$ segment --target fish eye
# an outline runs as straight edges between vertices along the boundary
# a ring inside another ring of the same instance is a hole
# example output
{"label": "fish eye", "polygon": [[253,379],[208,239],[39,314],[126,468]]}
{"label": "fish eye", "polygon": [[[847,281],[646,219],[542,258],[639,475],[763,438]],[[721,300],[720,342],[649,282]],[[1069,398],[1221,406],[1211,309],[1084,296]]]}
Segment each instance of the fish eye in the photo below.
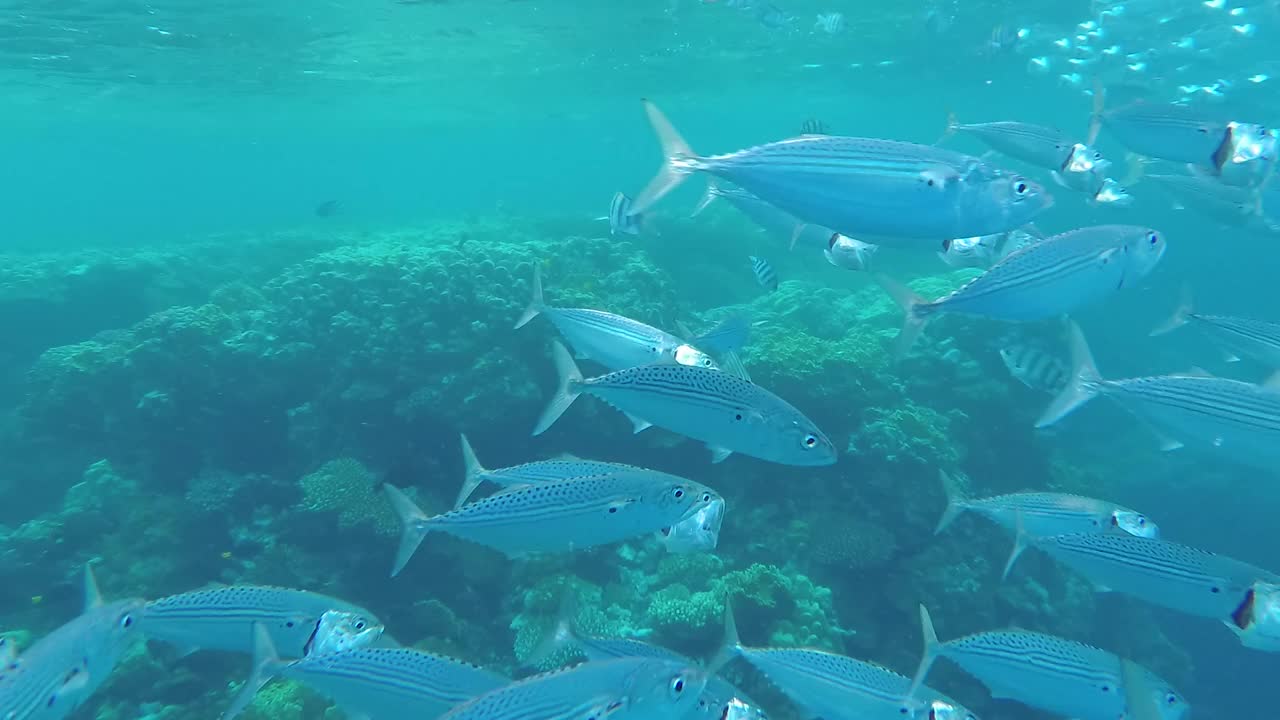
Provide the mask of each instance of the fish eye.
{"label": "fish eye", "polygon": [[712,366],[712,362],[710,358],[704,358],[701,363],[704,367],[708,367],[708,368]]}
{"label": "fish eye", "polygon": [[1147,236],[1147,240],[1150,246],[1154,246],[1158,244],[1160,240],[1158,233],[1154,232],[1150,232]]}
{"label": "fish eye", "polygon": [[710,493],[704,493],[703,497],[702,498],[703,502],[708,502],[712,499]]}
{"label": "fish eye", "polygon": [[685,492],[682,488],[676,488],[674,492],[674,498],[679,499],[684,498]]}
{"label": "fish eye", "polygon": [[1026,194],[1029,190],[1029,185],[1025,181],[1019,180],[1015,182],[1014,187],[1015,194],[1021,196]]}
{"label": "fish eye", "polygon": [[355,624],[355,629],[359,631],[365,629],[366,625],[364,621],[357,621]]}
{"label": "fish eye", "polygon": [[817,437],[812,434],[807,434],[803,440],[803,444],[805,448],[812,448],[816,446],[817,442]]}
{"label": "fish eye", "polygon": [[1167,693],[1165,699],[1166,703],[1169,705],[1174,705],[1178,703],[1179,699],[1177,695],[1173,693]]}
{"label": "fish eye", "polygon": [[120,618],[119,624],[122,629],[127,629],[133,626],[134,620],[132,614],[126,614]]}
{"label": "fish eye", "polygon": [[685,687],[684,677],[678,676],[671,681],[671,690],[676,694],[681,694]]}

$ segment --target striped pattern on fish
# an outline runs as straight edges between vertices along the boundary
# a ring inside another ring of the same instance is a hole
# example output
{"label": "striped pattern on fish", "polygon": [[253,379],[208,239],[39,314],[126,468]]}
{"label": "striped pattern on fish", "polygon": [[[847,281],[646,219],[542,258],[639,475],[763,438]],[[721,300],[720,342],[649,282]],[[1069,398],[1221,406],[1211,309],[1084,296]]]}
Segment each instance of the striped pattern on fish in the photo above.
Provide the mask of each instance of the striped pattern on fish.
{"label": "striped pattern on fish", "polygon": [[86,570],[86,609],[82,614],[50,632],[21,654],[14,657],[5,657],[0,665],[0,718],[7,720],[62,720],[86,702],[107,679],[131,644],[140,638],[140,613],[144,600],[131,599],[102,603],[90,571]]}
{"label": "striped pattern on fish", "polygon": [[778,275],[771,265],[765,259],[755,256],[749,256],[752,271],[759,285],[768,291],[773,292],[777,290],[779,283]]}
{"label": "striped pattern on fish", "polygon": [[1015,121],[1004,121],[969,124],[959,124],[953,116],[948,122],[948,133],[962,133],[974,136],[998,152],[1048,170],[1062,170],[1074,152],[1075,141],[1056,128]]}
{"label": "striped pattern on fish", "polygon": [[648,719],[665,718],[679,719],[692,712],[705,686],[707,674],[695,666],[657,658],[619,658],[610,660],[591,661],[566,669],[525,678],[485,694],[454,708],[441,718],[449,720],[556,720],[569,717],[596,717]]}
{"label": "striped pattern on fish", "polygon": [[[1210,119],[1187,106],[1140,101],[1121,107],[1099,112],[1095,116],[1095,124],[1107,129],[1113,137],[1130,150],[1141,155],[1177,162],[1190,163],[1208,168],[1219,169],[1231,147],[1227,122]],[[1102,103],[1102,94],[1095,94],[1096,101]]]}
{"label": "striped pattern on fish", "polygon": [[[939,643],[927,610],[920,606],[925,652],[912,683],[913,688],[919,688],[937,657],[945,657],[982,682],[994,698],[1011,699],[1054,714],[1082,720],[1111,720],[1124,717],[1129,705],[1121,658],[1102,649],[1067,639],[1041,633],[1017,630],[982,632]],[[1157,703],[1162,720],[1180,720],[1188,711],[1187,701],[1164,680],[1144,668],[1138,668],[1149,682],[1149,689],[1160,696]],[[915,698],[914,689],[908,697]]]}
{"label": "striped pattern on fish", "polygon": [[639,469],[632,471],[537,483],[512,488],[432,517],[426,516],[404,493],[389,485],[384,487],[403,525],[403,535],[392,575],[399,574],[428,532],[440,531],[489,547],[512,557],[539,552],[566,552],[620,541],[653,533],[677,523],[721,496],[699,483],[653,470]]}
{"label": "striped pattern on fish", "polygon": [[654,425],[707,443],[713,452],[713,460],[720,461],[733,452],[788,465],[827,465],[835,462],[837,452],[827,437],[801,412],[777,396],[748,381],[720,371],[684,365],[651,365],[623,370],[584,380],[563,346],[555,342],[552,355],[560,375],[560,386],[532,433],[538,436],[553,424],[581,393],[591,394],[632,417],[637,432]]}
{"label": "striped pattern on fish", "polygon": [[643,471],[639,467],[622,464],[573,458],[542,460],[493,470],[487,469],[481,464],[465,434],[460,436],[465,471],[465,478],[454,507],[461,507],[480,484],[486,481],[508,488],[525,484],[623,472]]}
{"label": "striped pattern on fish", "polygon": [[615,193],[611,201],[608,217],[611,235],[615,236],[619,234],[636,235],[641,234],[642,224],[641,217],[631,212],[632,199],[620,191]]}
{"label": "striped pattern on fish", "polygon": [[1241,464],[1270,469],[1280,458],[1280,390],[1234,380],[1192,375],[1175,375],[1106,380],[1099,375],[1088,346],[1079,328],[1073,322],[1071,329],[1073,364],[1073,380],[1040,417],[1036,427],[1050,426],[1099,394],[1105,395],[1147,422],[1161,437],[1163,449],[1170,450],[1189,445],[1223,452],[1224,456]]}
{"label": "striped pattern on fish", "polygon": [[1032,543],[1056,560],[1084,576],[1099,587],[1127,594],[1155,605],[1198,616],[1224,620],[1238,607],[1254,582],[1258,580],[1277,582],[1280,578],[1266,571],[1237,560],[1188,546],[1159,539],[1122,535],[1068,534],[1036,539]]}
{"label": "striped pattern on fish", "polygon": [[888,140],[834,136],[802,136],[723,155],[704,157],[696,155],[666,118],[653,104],[646,101],[645,108],[663,146],[664,163],[657,176],[634,201],[638,212],[647,209],[692,173],[704,172],[726,179],[802,221],[850,236],[873,238],[876,243],[935,250],[943,239],[992,234],[1025,225],[1053,202],[1046,190],[1023,177],[1000,170],[975,157],[935,147]]}
{"label": "striped pattern on fish", "polygon": [[1194,311],[1189,291],[1185,287],[1179,305],[1169,320],[1153,330],[1152,335],[1161,335],[1193,321],[1204,327],[1218,343],[1233,352],[1226,360],[1233,362],[1240,359],[1238,355],[1248,356],[1273,368],[1280,369],[1280,323],[1250,318],[1203,314]]}
{"label": "striped pattern on fish", "polygon": [[312,592],[271,586],[237,585],[202,589],[161,598],[148,602],[140,615],[147,637],[176,645],[183,651],[203,649],[248,653],[253,652],[255,622],[262,624],[269,633],[272,643],[285,657],[302,657],[326,611],[336,610],[363,615],[369,625],[381,625],[380,621],[369,611],[352,603]]}
{"label": "striped pattern on fish", "polygon": [[1022,322],[1058,317],[1123,288],[1132,286],[1151,272],[1163,256],[1166,245],[1162,234],[1149,228],[1120,225],[1104,225],[1069,231],[1026,246],[1005,256],[988,270],[945,297],[931,302],[924,300],[909,289],[882,277],[877,280],[908,314],[899,341],[899,352],[905,351],[932,317],[949,312]]}

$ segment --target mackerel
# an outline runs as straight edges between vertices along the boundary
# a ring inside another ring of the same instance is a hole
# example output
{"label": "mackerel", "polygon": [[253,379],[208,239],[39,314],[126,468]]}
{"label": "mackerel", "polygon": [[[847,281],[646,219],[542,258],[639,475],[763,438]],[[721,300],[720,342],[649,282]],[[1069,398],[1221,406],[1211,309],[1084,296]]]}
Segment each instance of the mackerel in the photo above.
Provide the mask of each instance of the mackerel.
{"label": "mackerel", "polygon": [[657,107],[645,100],[645,109],[661,143],[664,161],[657,175],[635,200],[633,211],[642,213],[693,173],[703,172],[728,180],[802,221],[874,243],[920,249],[936,249],[943,239],[992,234],[1023,226],[1052,204],[1052,198],[1041,186],[1024,177],[993,166],[976,157],[931,146],[870,138],[806,135],[722,155],[704,157],[696,154]]}
{"label": "mackerel", "polygon": [[[938,639],[928,612],[922,605],[920,610],[924,640],[924,654],[908,694],[909,701],[914,698],[937,657],[948,658],[987,687],[993,698],[1010,699],[1060,716],[1085,720],[1114,720],[1126,717],[1130,702],[1122,659],[1107,651],[1082,643],[1042,633],[1018,630],[980,632],[942,643]],[[1162,720],[1179,720],[1189,711],[1186,699],[1165,681],[1146,669],[1136,666],[1145,691],[1155,694]],[[1143,697],[1138,699],[1149,703],[1153,698]]]}
{"label": "mackerel", "polygon": [[536,461],[508,467],[490,470],[482,466],[465,434],[460,436],[465,469],[465,479],[454,507],[461,507],[482,483],[486,481],[508,488],[534,483],[608,474],[616,472],[644,470],[635,466],[616,463],[569,458]]}
{"label": "mackerel", "polygon": [[1084,576],[1100,589],[1120,592],[1156,605],[1192,615],[1224,620],[1239,606],[1255,581],[1280,582],[1280,577],[1244,562],[1188,546],[1160,539],[1120,535],[1067,534],[1034,539],[1030,542],[1059,562]]}
{"label": "mackerel", "polygon": [[231,720],[249,706],[257,692],[274,677],[300,682],[330,699],[350,716],[374,720],[393,720],[404,717],[432,719],[473,698],[509,684],[510,680],[503,675],[451,658],[408,648],[361,648],[326,654],[315,654],[290,662],[279,659],[265,626],[257,623],[255,630],[254,672],[222,719]]}
{"label": "mackerel", "polygon": [[1108,501],[1064,493],[1040,492],[1013,493],[979,499],[966,498],[955,481],[943,470],[939,473],[948,504],[935,529],[935,535],[947,527],[961,514],[970,511],[983,515],[1008,530],[1018,534],[1014,547],[1005,565],[1002,577],[1006,576],[1024,549],[1024,537],[1037,538],[1073,533],[1120,534],[1149,538],[1158,536],[1158,526],[1144,514]]}
{"label": "mackerel", "polygon": [[275,648],[288,658],[306,656],[326,613],[333,611],[347,612],[363,619],[366,627],[381,626],[381,622],[369,611],[355,604],[313,592],[272,586],[234,585],[208,588],[164,597],[148,602],[140,615],[146,637],[176,645],[182,654],[204,649],[252,654],[254,648],[254,626],[259,623],[265,627]]}
{"label": "mackerel", "polygon": [[512,558],[538,552],[569,552],[647,535],[678,523],[720,497],[717,493],[699,483],[661,472],[639,468],[632,471],[550,481],[515,487],[429,518],[407,495],[390,485],[383,486],[404,528],[400,546],[392,572],[393,577],[402,570],[427,534],[436,530],[495,549]]}
{"label": "mackerel", "polygon": [[8,647],[0,657],[0,718],[7,720],[62,720],[86,702],[109,677],[130,645],[140,638],[139,614],[145,601],[138,598],[103,603],[90,567],[85,568],[85,609],[82,614],[49,633],[20,655],[15,655]]}
{"label": "mackerel", "polygon": [[782,399],[749,381],[718,371],[700,367],[680,365],[650,365],[615,372],[585,380],[562,345],[553,342],[552,354],[560,376],[559,387],[532,433],[537,436],[549,428],[582,393],[594,395],[628,415],[637,433],[653,425],[705,442],[712,451],[713,462],[719,462],[735,452],[782,464],[808,466],[834,464],[837,452],[828,438],[802,413]]}
{"label": "mackerel", "polygon": [[1226,359],[1229,363],[1239,361],[1241,355],[1250,357],[1274,369],[1280,369],[1280,323],[1250,318],[1205,314],[1194,311],[1189,291],[1184,289],[1180,303],[1170,319],[1152,331],[1152,336],[1164,334],[1193,321],[1208,331],[1228,352]]}
{"label": "mackerel", "polygon": [[1084,228],[1059,234],[1021,248],[1005,256],[988,270],[948,295],[935,301],[926,301],[907,288],[881,276],[876,279],[906,312],[906,320],[898,341],[899,353],[905,352],[930,320],[944,313],[956,313],[1017,322],[1024,322],[1055,318],[1135,284],[1151,272],[1163,256],[1166,246],[1163,235],[1149,228],[1123,225],[1105,225]]}
{"label": "mackerel", "polygon": [[1167,375],[1108,380],[1099,375],[1086,341],[1078,326],[1072,323],[1070,328],[1073,363],[1072,380],[1041,416],[1035,425],[1042,428],[1053,424],[1098,395],[1105,395],[1144,421],[1160,437],[1162,450],[1173,450],[1188,444],[1206,450],[1225,453],[1226,457],[1246,465],[1269,469],[1280,459],[1280,390],[1239,381],[1200,375]]}
{"label": "mackerel", "polygon": [[998,152],[1047,170],[1062,170],[1075,152],[1075,141],[1062,131],[1055,128],[1025,122],[1007,121],[967,124],[960,124],[952,115],[948,122],[947,135],[961,133],[974,136]]}

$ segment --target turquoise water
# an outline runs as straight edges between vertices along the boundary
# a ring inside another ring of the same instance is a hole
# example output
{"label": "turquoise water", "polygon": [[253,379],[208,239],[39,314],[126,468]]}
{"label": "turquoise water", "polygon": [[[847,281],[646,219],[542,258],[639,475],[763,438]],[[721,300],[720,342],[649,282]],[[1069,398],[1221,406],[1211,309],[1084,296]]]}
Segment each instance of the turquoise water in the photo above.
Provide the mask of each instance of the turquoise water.
{"label": "turquoise water", "polygon": [[[610,235],[605,216],[614,191],[638,194],[662,159],[639,98],[655,100],[696,151],[712,155],[793,136],[811,119],[835,134],[937,143],[952,113],[961,122],[1016,120],[1055,126],[1083,140],[1089,129],[1095,78],[1108,89],[1108,108],[1142,97],[1229,119],[1276,125],[1279,12],[1274,2],[910,3],[874,8],[846,0],[778,0],[781,28],[724,0],[249,3],[13,2],[0,3],[0,236],[8,246],[0,276],[0,317],[10,330],[1,349],[0,624],[24,648],[79,613],[81,568],[92,563],[106,598],[166,596],[215,583],[284,585],[344,598],[374,611],[397,641],[513,673],[555,618],[563,587],[575,587],[583,632],[637,636],[702,659],[716,653],[724,598],[731,598],[748,645],[813,645],[911,674],[919,656],[918,603],[929,605],[942,638],[1015,625],[1091,643],[1153,668],[1187,696],[1194,717],[1224,717],[1266,709],[1274,656],[1242,647],[1217,621],[1185,617],[1118,593],[1095,595],[1085,579],[1031,550],[1006,582],[998,579],[1011,534],[966,516],[934,537],[944,502],[936,471],[966,476],[974,496],[1043,489],[1106,498],[1156,517],[1166,538],[1280,571],[1272,549],[1275,469],[1236,464],[1231,451],[1165,453],[1143,423],[1099,400],[1044,433],[1031,426],[1051,397],[1012,379],[996,352],[1011,336],[1061,341],[1059,325],[951,317],[932,324],[906,361],[892,363],[892,340],[903,315],[866,273],[833,268],[816,252],[761,233],[723,202],[691,220],[700,178],[660,202],[641,236]],[[528,433],[554,389],[549,321],[509,330],[528,300],[534,264],[541,266],[549,304],[609,310],[677,333],[677,321],[701,331],[736,311],[758,322],[741,356],[753,379],[820,425],[842,455],[833,467],[795,468],[738,455],[713,466],[701,444],[658,429],[633,437],[625,417],[587,397],[543,437]],[[488,468],[570,454],[661,469],[714,487],[729,505],[715,552],[675,556],[647,537],[582,552],[516,559],[433,533],[402,576],[388,579],[398,531],[378,485],[412,488],[428,513],[448,510],[463,474],[456,435],[466,432]],[[1110,222],[1161,230],[1170,248],[1150,277],[1074,313],[1107,379],[1192,369],[1259,383],[1273,370],[1258,362],[1229,363],[1199,329],[1148,338],[1190,285],[1199,310],[1275,321],[1273,234],[1255,233],[1184,207],[1144,175],[1185,171],[1170,162],[1138,165],[1105,129],[1097,143],[1136,198],[1132,207],[1099,206],[1051,183],[1046,171],[997,155],[983,158],[1045,183],[1057,201],[1034,222],[1045,235]],[[157,640],[133,648],[75,718],[216,718],[247,674],[247,655],[205,652],[186,657]],[[883,247],[872,266],[934,298],[974,276],[921,253]],[[928,680],[984,718],[1038,718],[943,661]],[[274,684],[248,712],[258,717],[319,718],[337,710],[302,686]],[[774,718],[804,714],[741,661],[727,673]],[[776,294],[761,290],[746,256],[765,256],[783,282]],[[943,146],[979,156],[988,149],[973,137],[948,138]],[[1010,49],[989,46],[998,26],[1025,35]],[[843,13],[838,33],[814,27],[817,14]]]}

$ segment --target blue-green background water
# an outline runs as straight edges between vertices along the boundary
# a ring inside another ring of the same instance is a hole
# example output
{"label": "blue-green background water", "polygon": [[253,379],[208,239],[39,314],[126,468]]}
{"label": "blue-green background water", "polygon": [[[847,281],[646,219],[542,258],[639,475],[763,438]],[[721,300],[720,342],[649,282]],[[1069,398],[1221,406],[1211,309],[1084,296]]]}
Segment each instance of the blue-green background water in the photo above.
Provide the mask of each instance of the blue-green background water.
{"label": "blue-green background water", "polygon": [[[772,31],[735,9],[692,1],[381,3],[377,2],[192,5],[188,3],[2,3],[0,61],[0,234],[14,269],[43,252],[73,258],[91,248],[176,248],[292,233],[314,239],[317,249],[280,262],[291,266],[325,249],[408,233],[424,244],[452,242],[434,223],[497,223],[509,231],[474,233],[481,243],[516,234],[606,237],[602,216],[614,190],[637,191],[657,167],[659,153],[637,99],[654,98],[699,152],[725,152],[792,134],[812,117],[843,133],[934,143],[951,112],[964,121],[1016,119],[1086,131],[1092,100],[1056,76],[1029,73],[1026,60],[1091,13],[1090,2],[950,4],[954,23],[941,35],[926,34],[921,3],[876,7],[840,1],[776,3],[797,17],[790,32]],[[1046,440],[1026,430],[1044,398],[1014,392],[1007,404],[1021,415],[989,418],[955,442],[980,443],[991,463],[971,471],[983,488],[1006,491],[1044,486],[1040,468],[1019,464],[1025,453],[1058,453],[1103,472],[1116,499],[1157,516],[1169,537],[1279,570],[1274,550],[1275,474],[1157,451],[1152,436],[1103,402],[1084,409]],[[1050,233],[1100,221],[1149,224],[1168,233],[1171,250],[1149,282],[1078,315],[1107,377],[1182,370],[1194,365],[1259,381],[1266,368],[1223,366],[1194,329],[1156,340],[1145,337],[1190,283],[1203,309],[1276,319],[1274,243],[1174,207],[1158,188],[1138,183],[1134,208],[1094,208],[1060,190],[1058,204],[1036,223]],[[40,443],[14,419],[6,429],[11,456],[2,524],[12,528],[55,508],[82,468],[50,461],[50,453],[78,459],[102,450],[126,474],[151,456],[190,454],[186,475],[198,474],[204,453],[239,472],[301,474],[331,457],[273,457],[275,433],[237,427],[225,407],[180,449],[152,447],[157,438],[120,432],[89,440],[73,430]],[[134,299],[126,277],[51,303],[39,300],[42,289],[10,295],[3,313],[11,330],[3,393],[18,408],[47,386],[28,384],[28,372],[41,351],[128,327],[167,307],[203,304],[210,290],[178,271],[164,292]],[[1199,718],[1265,713],[1275,657],[1240,648],[1227,631],[1119,598],[1102,596],[1090,618],[1093,642],[1134,645],[1121,618],[1146,612],[1195,665],[1183,688]],[[673,230],[632,244],[673,281],[673,303],[690,312],[749,301],[757,295],[739,246],[762,247],[746,225],[723,220],[703,226],[682,219],[702,188],[688,187],[662,203],[659,217]],[[349,452],[402,486],[429,470],[434,487],[451,488],[458,473],[453,433],[476,422],[461,402],[424,422],[381,425],[361,436],[358,423],[331,418]],[[601,442],[584,419],[547,445],[525,439],[542,397],[513,400],[513,418],[481,435],[497,466],[566,451],[626,459],[731,484],[735,474],[707,466],[698,447],[639,444],[621,432]],[[1220,45],[1189,58],[1196,80],[1169,75],[1128,83],[1126,94],[1175,100],[1179,84],[1268,72],[1277,67],[1274,6],[1248,4],[1261,28],[1251,44]],[[70,580],[57,587],[22,587],[5,598],[50,597],[41,608],[6,606],[0,616],[48,626],[75,613]],[[1238,81],[1213,108],[1273,124],[1280,110],[1267,84]],[[850,293],[870,287],[868,279],[789,259],[777,251],[783,278]],[[791,478],[785,468],[756,468],[734,505],[770,506]],[[60,564],[29,576],[71,578],[78,562],[103,552],[89,532],[55,562],[24,554],[23,562]],[[993,26],[1031,27],[1036,46],[993,56],[981,50]],[[838,480],[805,474],[803,493],[838,493],[872,462],[845,457]],[[164,577],[171,586],[127,589],[159,594],[218,580],[203,559]],[[283,424],[283,411],[307,402],[305,381],[281,398],[268,398],[245,415]],[[385,557],[353,570],[350,546],[327,572],[350,586],[382,574]],[[885,253],[884,268],[908,276],[944,274],[934,258]],[[1005,328],[940,322],[930,335],[968,334],[960,343],[990,344]],[[1151,49],[1221,21],[1195,15],[1176,29],[1153,29],[1144,40]],[[518,355],[540,394],[549,391],[549,369],[533,340]],[[731,512],[722,548],[747,559],[748,515]],[[963,402],[947,394],[957,374],[912,397],[942,410]],[[862,583],[852,570],[835,593],[903,593],[902,584]],[[835,37],[810,30],[815,13],[843,11],[849,28]],[[823,315],[827,297],[814,290],[798,293],[794,315]],[[914,648],[919,630],[903,615],[901,625],[876,629]],[[379,600],[423,591],[378,580]],[[493,653],[509,653],[504,616],[492,631]],[[174,357],[171,373],[194,375],[203,359]],[[113,566],[137,562],[150,545],[140,540],[134,554],[102,558]],[[943,635],[982,630],[957,612]],[[984,717],[1032,717],[1030,711],[1002,703]],[[219,405],[216,397],[185,397],[182,413]],[[818,398],[832,409],[871,402],[843,395]],[[989,355],[979,367],[990,379],[1012,384]],[[313,209],[327,199],[341,203],[334,217],[318,217]],[[985,553],[1008,539],[982,527]],[[479,583],[491,593],[514,592],[519,583]],[[980,154],[980,144],[953,138],[949,146]],[[905,480],[935,494],[923,471]],[[231,665],[195,668],[223,680]],[[932,540],[964,544],[979,530]],[[226,542],[215,522],[209,529],[211,547]],[[1049,562],[1031,562],[1038,576],[1054,576]],[[943,373],[935,363],[894,371]],[[391,554],[387,539],[359,550]],[[944,608],[946,597],[904,599]],[[1101,147],[1115,157],[1124,151],[1104,136]],[[698,283],[703,271],[732,283]],[[529,261],[546,249],[530,244]]]}

